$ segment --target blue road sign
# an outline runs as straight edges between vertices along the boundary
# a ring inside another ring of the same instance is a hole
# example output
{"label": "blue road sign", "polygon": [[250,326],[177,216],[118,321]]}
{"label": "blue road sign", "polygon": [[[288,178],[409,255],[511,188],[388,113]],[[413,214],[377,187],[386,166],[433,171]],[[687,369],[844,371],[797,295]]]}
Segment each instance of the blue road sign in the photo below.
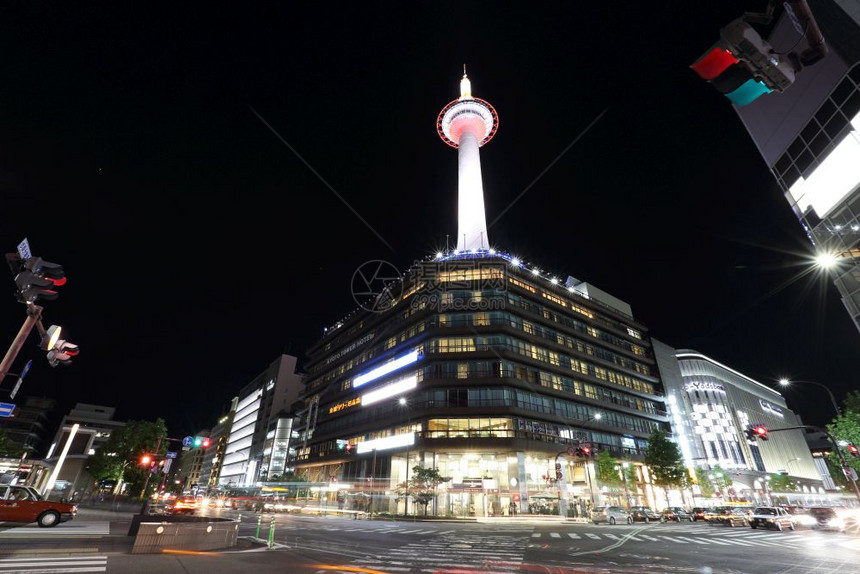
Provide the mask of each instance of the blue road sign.
{"label": "blue road sign", "polygon": [[11,417],[14,409],[16,405],[11,403],[0,403],[0,417]]}
{"label": "blue road sign", "polygon": [[182,443],[183,446],[190,447],[193,443],[193,437],[189,436],[187,436],[183,438]]}
{"label": "blue road sign", "polygon": [[177,452],[172,451],[168,451],[167,453],[166,451],[165,457],[168,459],[175,459],[177,456]]}
{"label": "blue road sign", "polygon": [[23,238],[25,239],[17,246],[17,250],[22,260],[27,260],[32,257],[31,250],[27,238]]}
{"label": "blue road sign", "polygon": [[22,379],[26,376],[30,369],[32,365],[32,360],[29,360],[22,371],[19,376]]}

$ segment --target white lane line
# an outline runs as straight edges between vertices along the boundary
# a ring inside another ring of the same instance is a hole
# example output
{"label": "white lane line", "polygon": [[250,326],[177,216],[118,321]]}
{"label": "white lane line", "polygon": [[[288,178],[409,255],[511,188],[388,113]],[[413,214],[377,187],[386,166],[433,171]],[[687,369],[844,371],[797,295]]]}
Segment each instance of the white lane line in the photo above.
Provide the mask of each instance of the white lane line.
{"label": "white lane line", "polygon": [[642,534],[640,534],[638,535],[642,537],[651,541],[657,542],[659,541],[658,538]]}
{"label": "white lane line", "polygon": [[605,537],[615,540],[619,540],[619,537],[613,534],[604,534]]}
{"label": "white lane line", "polygon": [[568,533],[568,536],[573,539],[581,539],[580,535],[578,534],[572,533]]}
{"label": "white lane line", "polygon": [[732,543],[731,542],[727,542],[714,539],[709,539],[709,542],[713,544],[724,545],[732,545]]}
{"label": "white lane line", "polygon": [[595,534],[589,533],[585,533],[586,535],[587,536],[592,539],[600,539],[600,536]]}
{"label": "white lane line", "polygon": [[704,544],[706,545],[710,543],[699,538],[678,537],[679,539],[700,544]]}
{"label": "white lane line", "polygon": [[541,537],[541,533],[532,533],[532,535],[530,535],[534,538],[538,538]]}
{"label": "white lane line", "polygon": [[560,538],[560,534],[555,532],[551,532],[550,535],[550,537],[555,538]]}
{"label": "white lane line", "polygon": [[675,538],[670,537],[666,536],[660,536],[663,538],[669,541],[679,543],[687,543],[686,541]]}

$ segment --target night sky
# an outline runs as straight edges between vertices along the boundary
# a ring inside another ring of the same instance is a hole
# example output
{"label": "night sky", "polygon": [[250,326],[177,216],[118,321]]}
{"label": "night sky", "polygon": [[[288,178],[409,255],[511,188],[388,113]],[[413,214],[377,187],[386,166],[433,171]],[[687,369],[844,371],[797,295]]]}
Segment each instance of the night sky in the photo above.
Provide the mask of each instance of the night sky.
{"label": "night sky", "polygon": [[[27,236],[34,254],[64,265],[69,280],[57,301],[44,302],[45,325],[59,324],[82,351],[69,368],[50,368],[32,335],[13,368],[32,358],[35,364],[19,394],[57,397],[62,415],[77,401],[114,405],[122,419],[165,418],[174,437],[209,427],[239,389],[284,352],[299,356],[329,327],[356,307],[349,288],[353,273],[365,260],[384,259],[402,270],[453,240],[456,230],[457,155],[435,133],[438,110],[456,97],[464,61],[476,96],[490,101],[501,115],[498,135],[481,151],[488,223],[491,243],[561,277],[576,276],[626,301],[655,338],[678,348],[693,348],[766,384],[786,375],[830,385],[839,399],[858,384],[860,338],[831,283],[804,274],[812,247],[729,102],[687,67],[716,41],[721,26],[766,2],[739,2],[351,3],[224,9],[209,5],[13,3],[2,22],[6,57],[0,91],[0,237],[6,253]],[[832,412],[829,401],[812,385],[796,386],[787,401],[810,424],[823,424]],[[5,351],[25,317],[10,274],[0,310],[0,344]],[[277,129],[286,146],[255,114]],[[522,195],[525,189],[556,159],[556,163]]]}

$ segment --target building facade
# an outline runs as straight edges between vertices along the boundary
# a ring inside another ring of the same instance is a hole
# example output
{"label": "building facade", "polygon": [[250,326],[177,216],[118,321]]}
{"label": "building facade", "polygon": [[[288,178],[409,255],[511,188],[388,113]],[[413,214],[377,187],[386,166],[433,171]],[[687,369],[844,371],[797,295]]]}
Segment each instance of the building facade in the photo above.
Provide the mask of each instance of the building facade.
{"label": "building facade", "polygon": [[238,402],[238,397],[234,397],[231,401],[228,413],[219,419],[217,423],[212,429],[210,436],[210,446],[204,454],[199,478],[200,484],[208,490],[217,489],[222,463],[229,438],[230,431]]}
{"label": "building facade", "polygon": [[[831,264],[830,273],[849,314],[860,330],[860,64],[860,0],[809,0],[808,4],[825,41],[828,51],[822,59],[798,72],[794,83],[782,93],[772,93],[736,110],[771,171],[819,257],[819,261]],[[795,46],[799,54],[809,48],[806,37],[800,39],[788,14],[783,12],[768,39],[772,46]]]}
{"label": "building facade", "polygon": [[694,350],[672,348],[657,340],[652,340],[656,360],[666,393],[667,406],[672,420],[673,434],[680,447],[688,468],[695,469],[699,480],[706,480],[708,471],[718,466],[732,476],[731,496],[766,503],[769,495],[768,480],[775,475],[788,475],[798,484],[799,490],[790,493],[793,499],[814,502],[825,494],[821,475],[814,462],[802,429],[768,432],[768,440],[749,440],[745,432],[751,425],[764,425],[768,430],[802,426],[796,414],[791,411],[780,393]]}
{"label": "building facade", "polygon": [[[26,397],[22,404],[17,405],[10,418],[0,418],[0,430],[4,431],[11,444],[19,451],[14,454],[32,459],[44,456],[49,447],[49,443],[51,423],[50,419],[56,406],[56,400],[42,397]],[[56,419],[52,422],[56,425]]]}
{"label": "building facade", "polygon": [[[222,488],[249,486],[268,479],[273,461],[279,461],[282,455],[273,453],[274,442],[270,442],[279,429],[278,419],[290,418],[289,412],[301,391],[303,376],[296,371],[297,357],[283,355],[240,391],[223,457],[218,484]],[[288,447],[284,447],[284,458]],[[280,468],[279,463],[275,462],[275,467]],[[274,420],[275,428],[270,428]]]}
{"label": "building facade", "polygon": [[[86,470],[87,461],[108,439],[113,431],[125,425],[125,422],[114,420],[115,408],[106,406],[82,403],[77,403],[69,413],[63,417],[46,457],[46,462],[53,467],[58,463],[59,457],[72,434],[72,429],[75,424],[79,426],[73,437],[64,462],[61,467],[50,496],[55,500],[63,498],[78,500],[93,484],[93,479]],[[39,484],[40,489],[45,484]]]}

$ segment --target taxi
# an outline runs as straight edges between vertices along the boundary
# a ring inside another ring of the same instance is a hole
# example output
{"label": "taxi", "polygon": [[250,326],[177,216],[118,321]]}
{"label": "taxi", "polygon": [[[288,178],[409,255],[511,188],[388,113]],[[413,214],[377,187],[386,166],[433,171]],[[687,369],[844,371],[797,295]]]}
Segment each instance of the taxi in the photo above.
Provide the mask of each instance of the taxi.
{"label": "taxi", "polygon": [[39,527],[52,527],[62,522],[68,521],[74,518],[77,512],[77,506],[67,503],[44,500],[35,488],[27,486],[19,486],[1,485],[0,490],[0,522],[37,523]]}

